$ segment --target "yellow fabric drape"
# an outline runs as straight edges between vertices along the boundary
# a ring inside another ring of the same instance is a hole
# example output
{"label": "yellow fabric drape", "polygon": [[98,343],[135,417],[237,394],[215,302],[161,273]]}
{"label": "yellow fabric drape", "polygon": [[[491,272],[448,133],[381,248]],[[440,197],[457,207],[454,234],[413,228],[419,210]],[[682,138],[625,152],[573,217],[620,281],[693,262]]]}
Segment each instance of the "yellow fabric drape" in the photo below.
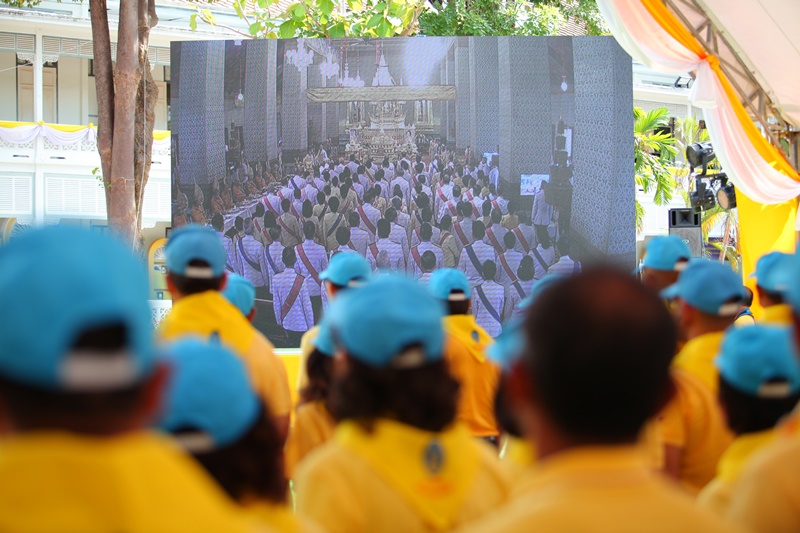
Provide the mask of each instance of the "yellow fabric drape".
{"label": "yellow fabric drape", "polygon": [[[67,132],[71,133],[80,131],[91,128],[96,129],[95,125],[91,123],[87,126],[81,125],[53,124],[45,123],[10,121],[0,121],[0,128],[14,128],[24,126],[33,126],[41,124],[58,131]],[[170,137],[171,132],[167,130],[154,130],[153,135],[154,140],[160,141]]]}

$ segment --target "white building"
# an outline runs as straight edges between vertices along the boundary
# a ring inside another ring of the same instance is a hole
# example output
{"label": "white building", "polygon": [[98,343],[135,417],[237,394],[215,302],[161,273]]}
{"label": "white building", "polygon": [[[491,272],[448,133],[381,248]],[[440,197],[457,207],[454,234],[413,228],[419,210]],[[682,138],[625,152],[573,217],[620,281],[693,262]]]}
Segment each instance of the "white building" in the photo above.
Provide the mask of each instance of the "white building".
{"label": "white building", "polygon": [[[0,6],[0,121],[0,218],[15,218],[22,224],[72,223],[103,228],[106,224],[104,191],[95,173],[100,166],[93,132],[80,128],[97,123],[97,108],[92,67],[92,42],[88,2],[60,2],[46,0],[34,9]],[[174,40],[234,38],[233,32],[200,24],[196,33],[189,29],[189,18],[195,11],[194,4],[184,1],[158,1],[159,23],[150,36],[150,59],[159,89],[155,128],[157,141],[154,146],[153,163],[145,193],[143,216],[145,246],[165,235],[171,217],[169,128],[170,114],[170,42]],[[667,106],[674,117],[681,118],[699,114],[689,103],[687,89],[674,88],[674,77],[657,74],[640,65],[634,65],[634,104],[645,109]],[[667,207],[656,206],[639,192],[640,200],[646,209],[646,230],[640,237],[667,232]],[[247,30],[231,8],[230,0],[221,0],[208,5],[222,24]],[[116,26],[119,0],[108,3],[112,31]],[[683,207],[682,198],[677,197],[673,207]]]}

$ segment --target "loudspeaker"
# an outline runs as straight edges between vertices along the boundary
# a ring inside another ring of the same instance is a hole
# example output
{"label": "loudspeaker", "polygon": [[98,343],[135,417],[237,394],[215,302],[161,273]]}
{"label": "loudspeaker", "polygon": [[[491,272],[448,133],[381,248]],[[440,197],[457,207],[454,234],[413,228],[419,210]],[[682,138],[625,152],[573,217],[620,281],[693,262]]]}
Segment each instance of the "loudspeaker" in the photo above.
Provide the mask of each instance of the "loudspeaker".
{"label": "loudspeaker", "polygon": [[669,209],[669,234],[678,236],[688,245],[693,257],[699,257],[702,255],[703,245],[701,221],[700,213],[695,213],[691,208]]}

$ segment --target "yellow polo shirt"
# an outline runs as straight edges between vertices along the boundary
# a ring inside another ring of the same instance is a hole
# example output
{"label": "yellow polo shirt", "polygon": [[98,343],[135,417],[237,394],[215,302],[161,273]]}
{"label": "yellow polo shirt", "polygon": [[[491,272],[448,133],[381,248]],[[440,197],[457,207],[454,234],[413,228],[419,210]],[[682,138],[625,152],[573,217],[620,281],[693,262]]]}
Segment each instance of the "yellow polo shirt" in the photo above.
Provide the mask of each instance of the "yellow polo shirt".
{"label": "yellow polo shirt", "polygon": [[322,533],[322,529],[312,521],[297,515],[286,505],[278,505],[263,501],[254,501],[244,505],[245,510],[257,523],[269,526],[272,530],[282,533]]}
{"label": "yellow polo shirt", "polygon": [[753,455],[767,446],[775,439],[775,430],[767,430],[761,432],[745,434],[736,438],[720,459],[716,478],[704,488],[697,498],[698,504],[712,511],[721,516],[725,516],[730,504],[731,495],[734,490],[744,468]]}
{"label": "yellow polo shirt", "polygon": [[791,307],[787,304],[780,304],[762,308],[763,309],[760,320],[760,324],[765,325],[773,325],[792,326],[793,322],[793,315]]}
{"label": "yellow polo shirt", "polygon": [[461,533],[484,533],[499,532],[508,533],[536,531],[571,532],[589,531],[598,532],[726,532],[734,529],[708,511],[697,508],[691,500],[650,469],[640,449],[634,446],[590,447],[572,449],[544,459],[528,472],[524,481],[510,503],[486,518],[471,524]]}
{"label": "yellow polo shirt", "polygon": [[718,401],[708,388],[693,375],[678,368],[673,368],[671,373],[675,389],[675,394],[672,399],[651,423],[654,435],[652,452],[658,467],[662,467],[663,455],[663,447],[668,445],[681,449],[680,482],[689,493],[696,494],[715,477],[718,461],[733,439],[733,435],[728,428]]}
{"label": "yellow polo shirt", "polygon": [[714,364],[714,360],[719,353],[724,332],[715,332],[701,335],[688,341],[676,356],[673,362],[674,366],[686,371],[700,379],[712,392],[715,397],[718,391],[718,372]]}
{"label": "yellow polo shirt", "polygon": [[254,389],[268,407],[271,414],[276,417],[289,415],[291,410],[291,399],[286,369],[282,360],[275,355],[273,345],[249,323],[245,316],[218,291],[207,291],[182,298],[174,303],[171,311],[160,323],[158,333],[161,340],[168,342],[175,341],[182,337],[193,336],[208,339],[214,337],[240,357],[247,368]]}
{"label": "yellow polo shirt", "polygon": [[308,385],[307,362],[310,355],[314,350],[314,346],[313,342],[319,334],[319,326],[315,325],[302,335],[300,345],[300,365],[298,374],[297,391],[299,393]]}
{"label": "yellow polo shirt", "polygon": [[302,404],[297,408],[293,427],[290,430],[285,447],[285,465],[287,477],[291,478],[297,465],[312,451],[330,440],[335,430],[335,422],[322,401],[317,401],[312,403]]}
{"label": "yellow polo shirt", "polygon": [[451,373],[461,385],[457,419],[465,424],[475,437],[497,436],[499,432],[494,412],[494,403],[500,375],[500,369],[486,358],[485,351],[494,341],[476,321],[474,315],[452,315],[444,317],[442,324],[446,336],[444,356],[448,363]]}
{"label": "yellow polo shirt", "polygon": [[387,532],[421,532],[444,531],[463,525],[489,512],[506,501],[508,482],[494,450],[471,436],[465,427],[458,425],[439,433],[428,432],[386,419],[374,421],[371,433],[355,422],[343,422],[337,428],[334,439],[313,453],[299,466],[295,481],[297,512],[325,527],[330,533]]}
{"label": "yellow polo shirt", "polygon": [[92,533],[127,532],[132,533],[169,532],[243,532],[255,529],[245,515],[201,468],[167,439],[147,432],[137,432],[115,437],[91,437],[61,432],[38,432],[10,437],[0,445],[0,532],[71,532]]}
{"label": "yellow polo shirt", "polygon": [[536,448],[535,444],[523,438],[506,435],[504,445],[501,456],[501,462],[506,470],[508,476],[513,490],[524,477],[527,470],[535,464],[536,460]]}
{"label": "yellow polo shirt", "polygon": [[779,438],[753,457],[745,466],[731,497],[726,517],[748,530],[775,533],[800,531],[800,438]]}

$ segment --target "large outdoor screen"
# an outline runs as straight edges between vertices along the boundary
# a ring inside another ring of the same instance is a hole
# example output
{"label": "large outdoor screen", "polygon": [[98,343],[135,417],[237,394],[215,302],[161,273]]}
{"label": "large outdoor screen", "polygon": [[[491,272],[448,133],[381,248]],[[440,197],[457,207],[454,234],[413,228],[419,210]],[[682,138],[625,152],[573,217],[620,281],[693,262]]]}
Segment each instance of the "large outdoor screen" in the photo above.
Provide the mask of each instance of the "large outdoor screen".
{"label": "large outdoor screen", "polygon": [[517,305],[545,273],[571,274],[592,263],[611,262],[632,269],[635,252],[631,58],[609,37],[417,37],[384,39],[195,41],[172,44],[170,111],[172,128],[173,228],[192,222],[215,227],[228,253],[227,269],[248,278],[256,287],[255,325],[278,347],[298,347],[299,337],[320,319],[327,304],[326,283],[319,278],[334,253],[364,254],[375,273],[397,269],[426,283],[433,270],[450,266],[465,271],[471,283],[471,311],[491,335],[499,334],[501,322],[518,313]]}

